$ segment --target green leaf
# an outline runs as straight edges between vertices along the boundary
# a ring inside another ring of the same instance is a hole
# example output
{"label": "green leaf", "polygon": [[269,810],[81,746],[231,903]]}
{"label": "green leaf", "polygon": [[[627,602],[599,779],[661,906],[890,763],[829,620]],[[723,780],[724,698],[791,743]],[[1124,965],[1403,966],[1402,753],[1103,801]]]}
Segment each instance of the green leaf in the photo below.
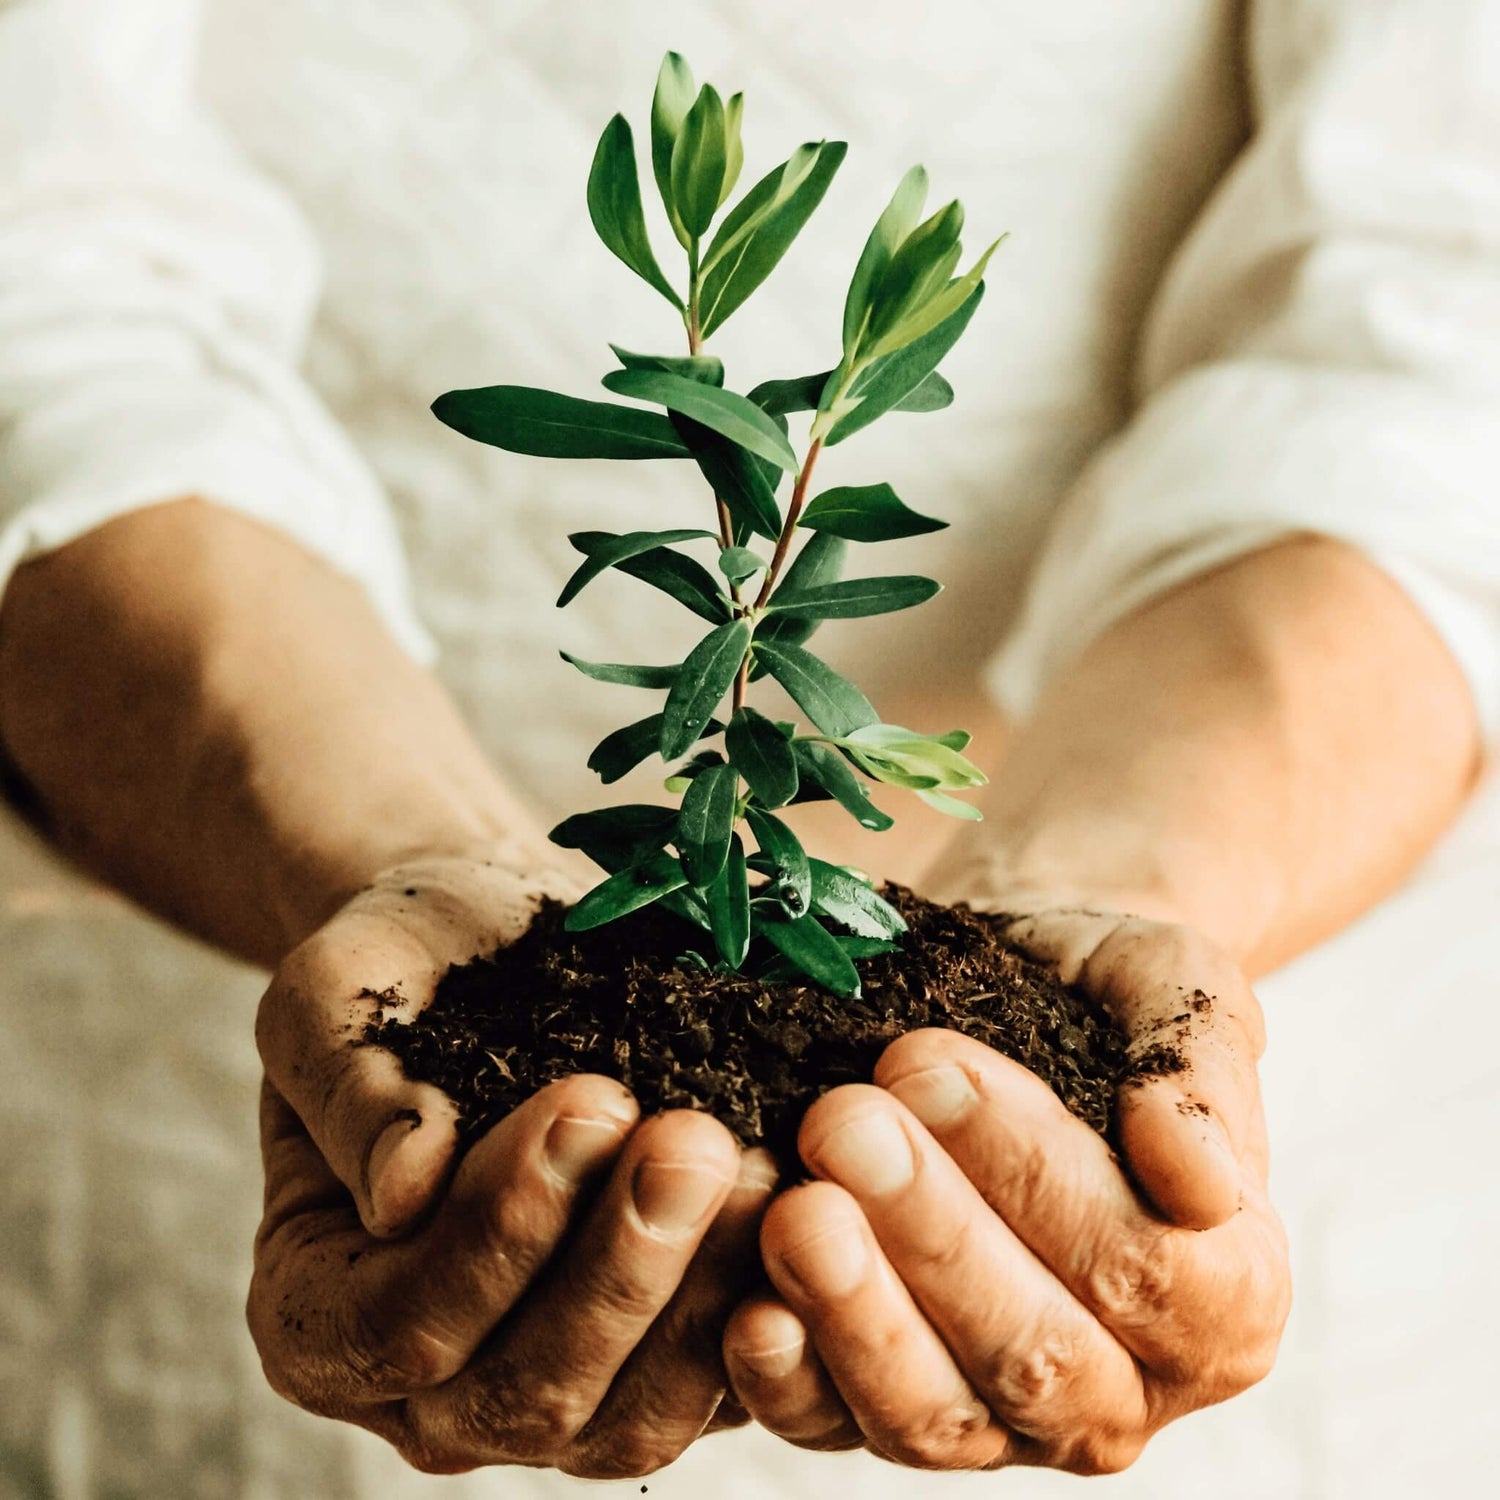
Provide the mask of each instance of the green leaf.
{"label": "green leaf", "polygon": [[916,512],[905,505],[887,483],[864,486],[847,486],[831,489],[814,498],[804,512],[798,525],[813,531],[867,543],[906,538],[945,529],[949,523]]}
{"label": "green leaf", "polygon": [[566,930],[574,932],[588,930],[649,905],[670,893],[682,889],[688,882],[677,859],[668,853],[660,853],[613,875],[592,890],[568,911],[564,924]]}
{"label": "green leaf", "polygon": [[976,311],[983,294],[982,282],[958,308],[936,327],[871,368],[869,379],[855,405],[833,425],[827,440],[830,446],[844,440],[896,406],[921,385],[956,343]]}
{"label": "green leaf", "polygon": [[674,204],[671,180],[673,150],[685,119],[695,99],[696,87],[691,70],[683,58],[675,52],[667,52],[659,72],[651,114],[651,148],[653,171],[661,198],[679,242],[686,249],[690,242]]}
{"label": "green leaf", "polygon": [[789,961],[814,981],[843,998],[855,999],[860,997],[861,985],[857,969],[833,936],[811,915],[792,921],[757,912],[755,929]]}
{"label": "green leaf", "polygon": [[790,802],[798,790],[798,771],[790,740],[777,725],[752,708],[742,706],[732,717],[726,730],[725,747],[731,761],[744,777],[751,790],[765,807],[774,808]]}
{"label": "green leaf", "polygon": [[785,588],[778,589],[767,605],[768,612],[818,619],[865,617],[907,609],[923,603],[941,590],[934,580],[915,575],[892,575],[832,583],[788,594]]}
{"label": "green leaf", "polygon": [[658,713],[629,725],[606,736],[591,753],[587,763],[589,769],[595,771],[606,785],[619,780],[657,750],[660,740],[663,715]]}
{"label": "green leaf", "polygon": [[661,590],[703,619],[717,625],[730,616],[732,609],[730,601],[713,575],[699,563],[664,546],[616,564],[619,571]]}
{"label": "green leaf", "polygon": [[744,962],[749,948],[751,920],[747,872],[743,845],[738,835],[731,835],[728,854],[722,870],[704,895],[712,932],[721,958],[730,968],[738,969]]}
{"label": "green leaf", "polygon": [[743,93],[735,93],[727,102],[725,108],[725,135],[726,165],[718,206],[726,202],[738,181],[743,168],[744,154],[742,139]]}
{"label": "green leaf", "polygon": [[1007,236],[1002,236],[990,245],[971,269],[914,309],[883,337],[870,352],[874,356],[882,356],[901,348],[929,332],[954,314],[969,298],[981,284],[988,262]]}
{"label": "green leaf", "polygon": [[627,804],[575,815],[564,820],[551,830],[548,838],[560,847],[580,849],[609,873],[614,873],[659,851],[670,841],[677,822],[677,812],[674,808],[645,804]]}
{"label": "green leaf", "polygon": [[684,356],[646,354],[626,350],[615,344],[609,345],[622,366],[628,369],[644,369],[674,374],[704,384],[722,387],[725,375],[724,366],[717,357],[704,355]]}
{"label": "green leaf", "polygon": [[972,740],[972,736],[969,732],[962,730],[954,730],[941,735],[932,737],[936,742],[958,752],[965,750]]}
{"label": "green leaf", "polygon": [[732,583],[741,583],[767,568],[768,562],[745,546],[733,546],[721,550],[718,563],[720,572]]}
{"label": "green leaf", "polygon": [[[813,535],[797,554],[783,576],[780,588],[797,591],[818,587],[838,579],[847,553],[847,545],[842,538],[826,533]],[[757,628],[757,642],[802,645],[819,629],[821,621],[785,615],[763,617]],[[757,661],[752,668],[752,681],[765,675],[765,667]]]}
{"label": "green leaf", "polygon": [[[808,376],[763,382],[748,393],[748,398],[772,416],[819,409],[823,392],[836,371],[828,370]],[[934,372],[893,409],[921,413],[942,409],[951,404],[954,398],[953,388],[941,375]],[[865,381],[864,376],[854,382],[850,394],[857,395]]]}
{"label": "green leaf", "polygon": [[869,885],[838,866],[811,859],[813,910],[839,923],[858,936],[886,940],[898,937],[907,930],[907,924],[896,909],[887,902]]}
{"label": "green leaf", "polygon": [[569,578],[557,601],[557,608],[566,607],[585,586],[608,569],[637,556],[679,541],[713,538],[715,533],[696,529],[678,529],[669,531],[616,534],[603,532],[582,532],[570,534],[569,540],[575,549],[585,554],[585,560]]}
{"label": "green leaf", "polygon": [[[717,497],[722,500],[737,523],[770,540],[779,538],[782,521],[773,486],[760,460],[740,446],[707,427],[686,417],[674,414],[670,420]],[[778,476],[783,472],[778,464],[770,467]]]}
{"label": "green leaf", "polygon": [[873,803],[868,790],[837,753],[824,746],[799,740],[794,746],[800,777],[799,800],[816,800],[812,787],[819,787],[826,795],[838,801],[864,827],[872,831],[884,831],[893,826],[893,820]]}
{"label": "green leaf", "polygon": [[799,464],[785,434],[768,415],[744,396],[664,372],[645,370],[617,370],[604,376],[603,385],[617,394],[657,404],[699,422],[742,447],[792,472]]}
{"label": "green leaf", "polygon": [[818,658],[800,647],[783,642],[757,641],[755,648],[756,657],[822,732],[836,737],[879,719],[875,709],[860,691]]}
{"label": "green leaf", "polygon": [[684,120],[672,150],[671,165],[671,186],[672,200],[684,229],[692,239],[706,232],[718,209],[726,172],[727,158],[725,109],[721,98],[711,85],[704,84]]}
{"label": "green leaf", "polygon": [[876,724],[864,727],[839,741],[840,746],[869,774],[880,780],[921,790],[935,789],[956,790],[972,788],[985,784],[987,779],[982,771],[959,752],[949,741],[956,737],[934,738],[894,725]]}
{"label": "green leaf", "polygon": [[700,300],[705,338],[724,323],[774,270],[821,201],[848,150],[844,142],[827,142],[801,148],[814,154],[809,165],[803,166],[796,156],[757,185],[725,221],[708,252]]}
{"label": "green leaf", "polygon": [[682,312],[684,303],[662,272],[651,247],[644,217],[631,128],[624,116],[617,113],[606,127],[599,142],[589,176],[587,192],[588,209],[595,228],[606,247]]}
{"label": "green leaf", "polygon": [[562,651],[560,657],[585,675],[596,681],[647,688],[669,688],[675,681],[680,668],[676,665],[656,666],[594,663]]}
{"label": "green leaf", "polygon": [[736,818],[739,775],[732,765],[720,764],[705,768],[693,780],[684,794],[674,839],[690,884],[701,891],[711,885],[724,867]]}
{"label": "green leaf", "polygon": [[871,233],[856,268],[846,299],[843,324],[843,348],[846,359],[851,358],[867,320],[873,288],[883,276],[896,252],[920,219],[928,189],[928,179],[924,168],[917,165],[908,171]]}
{"label": "green leaf", "polygon": [[969,821],[983,821],[983,814],[979,809],[943,792],[935,790],[918,790],[916,794],[923,802],[937,811],[956,818]]}
{"label": "green leaf", "polygon": [[536,388],[505,385],[448,392],[436,399],[431,408],[438,420],[466,437],[516,453],[539,457],[635,460],[688,457],[688,450],[664,416],[610,403],[592,402]]}
{"label": "green leaf", "polygon": [[685,661],[666,702],[660,740],[661,753],[666,760],[681,755],[698,739],[717,706],[731,687],[750,643],[752,627],[742,618],[719,626],[695,646]]}
{"label": "green leaf", "polygon": [[944,206],[911,232],[904,240],[871,293],[871,304],[865,332],[859,344],[861,354],[880,353],[879,339],[948,284],[961,253],[959,240],[964,220],[963,206],[955,200]]}
{"label": "green leaf", "polygon": [[773,894],[796,916],[806,915],[810,909],[812,898],[812,878],[809,860],[800,842],[787,824],[770,813],[752,805],[746,811],[746,818],[760,852],[770,860],[772,866]]}

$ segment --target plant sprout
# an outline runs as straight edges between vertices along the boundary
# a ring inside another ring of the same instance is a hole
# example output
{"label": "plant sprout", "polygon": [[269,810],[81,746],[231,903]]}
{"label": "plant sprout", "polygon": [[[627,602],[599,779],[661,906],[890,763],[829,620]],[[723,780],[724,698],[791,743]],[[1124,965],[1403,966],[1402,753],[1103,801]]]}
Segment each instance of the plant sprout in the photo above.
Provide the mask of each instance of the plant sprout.
{"label": "plant sprout", "polygon": [[[687,259],[685,297],[660,268],[647,233],[631,125],[616,114],[600,138],[587,186],[588,211],[604,245],[675,308],[686,331],[686,353],[642,354],[611,346],[619,363],[601,383],[632,406],[507,385],[446,393],[432,407],[441,421],[469,437],[521,454],[570,459],[693,460],[713,491],[715,528],[571,535],[582,561],[557,600],[564,607],[605,570],[616,569],[668,594],[712,627],[678,665],[649,666],[566,660],[591,679],[665,693],[661,709],[605,737],[587,763],[608,784],[657,753],[673,767],[664,784],[680,805],[627,804],[572,816],[551,832],[554,842],[587,853],[608,876],[568,912],[568,929],[587,930],[657,902],[702,930],[713,961],[694,951],[692,961],[779,978],[805,976],[846,998],[860,994],[856,959],[894,950],[905,922],[860,873],[811,857],[777,811],[797,802],[833,798],[871,831],[891,827],[860,776],[905,789],[945,814],[977,819],[977,810],[953,795],[985,781],[965,755],[967,732],[928,735],[883,722],[866,696],[806,647],[820,623],[911,608],[934,596],[940,585],[919,575],[842,578],[848,546],[911,538],[947,525],[906,506],[887,483],[810,490],[819,456],[889,412],[935,412],[954,398],[938,368],[979,307],[991,247],[960,275],[963,207],[955,200],[923,219],[928,176],[913,167],[874,226],[854,271],[843,312],[841,356],[832,369],[734,392],[705,343],[772,273],[823,198],[847,151],[844,142],[805,143],[719,217],[741,174],[743,98],[696,87],[689,66],[674,52],[662,63],[651,111],[651,167],[670,226]],[[749,703],[751,685],[769,675],[810,721],[807,726],[764,715]],[[801,457],[790,442],[788,416],[812,413]],[[680,549],[697,542],[715,547],[714,572]],[[784,510],[776,495],[789,474],[793,483]]]}

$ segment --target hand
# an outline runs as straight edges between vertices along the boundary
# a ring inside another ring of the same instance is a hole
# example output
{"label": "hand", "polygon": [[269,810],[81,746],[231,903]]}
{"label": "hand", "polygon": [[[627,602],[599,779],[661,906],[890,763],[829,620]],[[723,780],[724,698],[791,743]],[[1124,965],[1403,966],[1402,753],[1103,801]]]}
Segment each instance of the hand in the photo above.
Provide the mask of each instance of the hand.
{"label": "hand", "polygon": [[725,1394],[719,1337],[755,1254],[756,1229],[776,1176],[764,1152],[742,1155],[725,1128],[704,1114],[677,1110],[639,1124],[636,1103],[617,1082],[575,1075],[544,1088],[476,1141],[458,1164],[453,1105],[438,1089],[408,1081],[390,1052],[354,1045],[378,1004],[366,995],[396,988],[413,1014],[427,1004],[445,967],[517,937],[529,920],[536,887],[482,860],[438,860],[396,869],[358,896],[282,965],[263,1002],[256,1030],[267,1072],[262,1101],[262,1138],[267,1186],[247,1315],[271,1385],[301,1407],[376,1431],[422,1471],[452,1473],[501,1462],[554,1467],[588,1478],[641,1476],[672,1460],[707,1427],[744,1421]]}
{"label": "hand", "polygon": [[902,1037],[884,1053],[871,1086],[837,1088],[808,1111],[799,1150],[818,1180],[779,1197],[763,1221],[761,1248],[776,1293],[737,1309],[724,1341],[734,1391],[751,1416],[795,1444],[816,1449],[864,1445],[888,1459],[922,1468],[995,1468],[1021,1463],[1097,1474],[1126,1468],[1167,1421],[1240,1392],[1269,1372],[1290,1302],[1285,1236],[1266,1196],[1267,1143],[1254,1065],[1264,1046],[1260,1009],[1238,969],[1185,927],[1055,908],[1017,922],[1012,936],[1111,1008],[1138,1055],[1167,1041],[1181,1048],[1185,1069],[1121,1089],[1118,1132],[1133,1183],[1106,1144],[1026,1069],[958,1033],[928,1029]]}

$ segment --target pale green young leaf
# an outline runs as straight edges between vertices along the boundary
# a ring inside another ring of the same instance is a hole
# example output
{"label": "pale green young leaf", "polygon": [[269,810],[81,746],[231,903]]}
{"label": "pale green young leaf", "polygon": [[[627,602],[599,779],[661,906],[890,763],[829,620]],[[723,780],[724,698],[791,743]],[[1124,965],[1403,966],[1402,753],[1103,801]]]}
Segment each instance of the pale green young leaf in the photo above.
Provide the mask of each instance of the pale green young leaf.
{"label": "pale green young leaf", "polygon": [[684,229],[693,240],[706,232],[718,209],[726,168],[726,122],[723,101],[711,84],[704,84],[683,122],[672,151],[671,170],[672,200]]}
{"label": "pale green young leaf", "polygon": [[754,454],[762,457],[791,472],[799,466],[788,439],[772,418],[744,396],[661,371],[621,369],[608,373],[601,382],[612,392],[637,400],[655,403],[698,422]]}
{"label": "pale green young leaf", "polygon": [[633,352],[611,343],[610,347],[624,368],[654,370],[674,374],[704,384],[723,387],[725,374],[723,363],[717,357],[704,355],[658,355]]}
{"label": "pale green young leaf", "polygon": [[467,437],[518,454],[554,458],[639,460],[689,457],[688,450],[665,416],[625,406],[584,400],[536,388],[504,385],[446,392],[430,408],[441,422]]}
{"label": "pale green young leaf", "polygon": [[617,114],[607,125],[598,144],[588,181],[587,200],[590,217],[602,241],[618,258],[682,312],[684,303],[661,271],[651,246],[643,212],[631,126],[623,115]]}
{"label": "pale green young leaf", "polygon": [[707,278],[725,259],[738,253],[751,235],[763,225],[771,213],[784,204],[808,178],[818,161],[821,149],[821,143],[806,143],[798,148],[788,160],[772,170],[751,188],[731,210],[719,227],[702,259],[700,271]]}
{"label": "pale green young leaf", "polygon": [[916,306],[883,336],[869,352],[872,358],[883,357],[920,339],[955,314],[981,286],[990,259],[1007,236],[1000,236],[983,254],[973,267],[920,305]]}
{"label": "pale green young leaf", "polygon": [[922,790],[915,793],[923,802],[937,811],[961,820],[974,821],[983,821],[983,813],[976,807],[938,790]]}
{"label": "pale green young leaf", "polygon": [[744,154],[742,139],[742,128],[744,99],[742,93],[736,93],[726,102],[725,115],[726,165],[719,201],[719,207],[728,199],[739,179],[743,168]]}
{"label": "pale green young leaf", "polygon": [[920,219],[928,191],[928,177],[921,165],[909,169],[877,222],[863,250],[847,294],[843,323],[843,347],[845,358],[851,358],[867,320],[872,290],[885,272],[898,249]]}
{"label": "pale green young leaf", "polygon": [[565,929],[573,932],[588,930],[652,904],[669,893],[681,889],[689,883],[676,858],[664,851],[613,875],[588,893],[568,911],[564,921]]}
{"label": "pale green young leaf", "polygon": [[808,505],[799,524],[808,530],[865,543],[907,538],[947,528],[948,522],[923,515],[907,507],[887,483],[864,486],[843,486],[823,492]]}
{"label": "pale green young leaf", "polygon": [[917,227],[903,242],[871,292],[869,315],[857,349],[862,358],[879,351],[879,340],[889,330],[948,283],[961,252],[959,242],[964,220],[963,206],[954,199]]}
{"label": "pale green young leaf", "polygon": [[767,562],[747,547],[734,546],[721,550],[718,562],[719,571],[732,583],[740,584],[768,567]]}
{"label": "pale green young leaf", "polygon": [[699,736],[719,703],[730,689],[750,644],[751,628],[745,620],[733,620],[715,629],[696,646],[686,659],[666,702],[660,741],[661,755],[669,760],[684,753]]}
{"label": "pale green young leaf", "polygon": [[673,151],[684,121],[696,95],[696,84],[690,67],[678,53],[668,51],[659,72],[651,113],[651,149],[653,172],[661,198],[676,236],[685,249],[691,241],[674,206],[671,177]]}

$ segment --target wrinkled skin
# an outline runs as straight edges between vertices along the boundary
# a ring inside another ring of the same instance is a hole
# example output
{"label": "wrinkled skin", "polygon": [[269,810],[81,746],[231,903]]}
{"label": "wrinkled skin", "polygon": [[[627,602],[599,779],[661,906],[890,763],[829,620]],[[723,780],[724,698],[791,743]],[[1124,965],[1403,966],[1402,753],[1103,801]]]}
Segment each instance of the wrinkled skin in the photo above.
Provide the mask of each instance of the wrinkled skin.
{"label": "wrinkled skin", "polygon": [[[740,1402],[764,1426],[797,1445],[821,1450],[861,1446],[900,1464],[945,1470],[1044,1465],[1090,1475],[1124,1469],[1165,1422],[1238,1393],[1268,1373],[1290,1305],[1286,1240],[1266,1195],[1267,1145],[1254,1065],[1264,1046],[1260,1009],[1237,968],[1186,929],[1165,923],[1046,908],[1018,923],[1012,935],[1107,1003],[1142,1051],[1177,1033],[1187,1015],[1186,1069],[1122,1091],[1120,1129],[1130,1171],[1028,1071],[968,1038],[935,1029],[908,1034],[885,1051],[872,1086],[847,1086],[828,1093],[807,1115],[798,1144],[815,1181],[780,1196],[765,1217],[760,1242],[775,1293],[740,1306],[725,1338],[726,1361]],[[1195,989],[1213,997],[1208,1007],[1190,1008]]]}
{"label": "wrinkled skin", "polygon": [[349,1045],[375,1009],[359,992],[397,987],[415,1014],[446,967],[515,937],[529,919],[535,885],[481,862],[445,860],[396,870],[358,897],[282,965],[262,1004],[257,1030],[267,1075],[261,1106],[266,1199],[247,1314],[271,1386],[308,1410],[359,1424],[387,1438],[415,1468],[448,1474],[494,1463],[545,1466],[596,1479],[645,1474],[669,1462],[705,1430],[745,1421],[725,1395],[720,1335],[754,1259],[757,1228],[776,1177],[765,1153],[742,1153],[725,1128],[705,1115],[677,1110],[639,1124],[636,1103],[617,1082],[582,1074],[545,1087],[475,1143],[455,1169],[453,1107],[437,1089],[407,1081],[391,1053]]}

